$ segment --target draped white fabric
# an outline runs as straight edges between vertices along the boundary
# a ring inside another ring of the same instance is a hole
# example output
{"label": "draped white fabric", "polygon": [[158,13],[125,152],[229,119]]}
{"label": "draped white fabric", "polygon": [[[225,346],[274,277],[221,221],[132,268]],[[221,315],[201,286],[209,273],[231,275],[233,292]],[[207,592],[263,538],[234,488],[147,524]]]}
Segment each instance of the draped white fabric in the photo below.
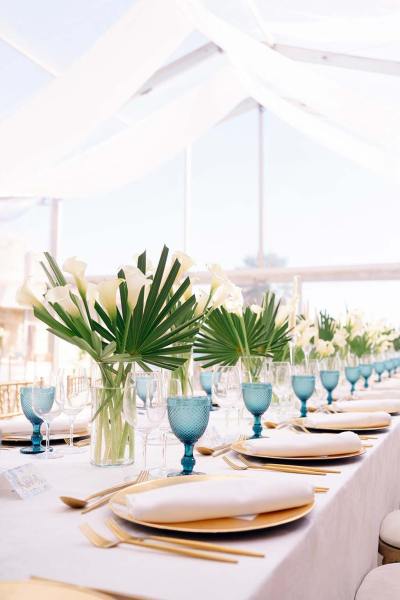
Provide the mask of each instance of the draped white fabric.
{"label": "draped white fabric", "polygon": [[[218,122],[246,97],[246,93],[229,65],[222,68],[208,80],[161,109],[104,142],[95,146],[65,162],[57,168],[47,174],[43,182],[42,177],[28,187],[38,195],[60,196],[64,198],[83,197],[103,193],[144,176],[162,162],[173,157]],[[21,193],[28,192],[24,188]]]}
{"label": "draped white fabric", "polygon": [[199,0],[189,0],[181,3],[182,8],[198,29],[223,49],[236,68],[239,76],[253,98],[293,126],[344,156],[368,168],[386,175],[398,181],[400,177],[399,166],[400,112],[377,92],[369,98],[357,93],[357,89],[348,89],[330,77],[315,72],[314,67],[291,60],[244,34],[206,10]]}
{"label": "draped white fabric", "polygon": [[191,31],[191,27],[176,9],[175,3],[164,0],[139,0],[121,19],[102,36],[92,48],[65,72],[28,101],[16,112],[0,124],[0,165],[1,195],[7,195],[6,188],[15,195],[21,176],[27,183],[39,168],[51,166],[77,148],[95,127],[114,114],[145,82],[168,57]]}
{"label": "draped white fabric", "polygon": [[[399,181],[400,114],[397,109],[400,98],[400,87],[375,86],[366,78],[367,85],[359,91],[357,85],[365,82],[354,76],[355,83],[339,69],[332,70],[294,61],[285,57],[206,8],[205,2],[198,0],[139,0],[96,43],[84,56],[11,115],[0,123],[0,195],[48,195],[66,198],[91,196],[109,191],[144,176],[198,138],[225,116],[246,96],[250,96],[291,125],[338,153],[368,168]],[[191,90],[106,140],[82,150],[92,133],[128,101],[193,30],[197,30],[222,48],[231,65]],[[272,17],[262,22],[262,27],[277,42],[284,37],[316,43],[325,40],[338,44],[351,44],[351,28],[357,29],[353,42],[362,45],[396,40],[400,12],[388,5],[380,14],[374,14],[373,5],[367,3],[368,13],[357,18],[349,10],[351,19],[345,20],[345,4],[341,5],[338,19],[313,17],[295,21],[288,17],[298,7],[288,0],[281,12],[279,3],[266,6],[258,4],[262,14]],[[0,37],[10,35],[0,22]],[[221,2],[215,9],[231,5]]]}

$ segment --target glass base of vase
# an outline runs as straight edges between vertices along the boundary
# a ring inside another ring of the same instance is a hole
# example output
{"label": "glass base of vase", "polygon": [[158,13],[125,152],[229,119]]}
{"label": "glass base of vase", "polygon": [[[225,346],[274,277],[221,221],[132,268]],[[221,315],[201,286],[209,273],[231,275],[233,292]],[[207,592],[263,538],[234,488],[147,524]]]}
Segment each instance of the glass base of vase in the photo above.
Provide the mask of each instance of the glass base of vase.
{"label": "glass base of vase", "polygon": [[90,461],[91,464],[98,467],[117,467],[133,465],[134,463],[134,458],[131,458],[121,459],[115,462],[111,461],[99,462],[97,462],[91,458]]}

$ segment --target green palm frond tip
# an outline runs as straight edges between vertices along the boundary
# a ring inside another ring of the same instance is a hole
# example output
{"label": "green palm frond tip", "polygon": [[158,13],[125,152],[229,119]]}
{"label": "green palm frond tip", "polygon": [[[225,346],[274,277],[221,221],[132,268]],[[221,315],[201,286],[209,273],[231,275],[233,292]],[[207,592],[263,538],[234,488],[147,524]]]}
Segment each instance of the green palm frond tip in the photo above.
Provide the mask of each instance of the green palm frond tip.
{"label": "green palm frond tip", "polygon": [[242,355],[256,355],[270,357],[276,360],[280,360],[282,356],[286,354],[288,345],[290,339],[287,318],[281,323],[277,323],[277,316],[280,303],[273,292],[268,292],[263,296],[262,311],[258,315],[248,307],[244,308],[242,314],[229,313],[225,308],[221,307],[210,312],[202,326],[194,344],[195,360],[203,360],[206,366],[221,365],[235,365]]}

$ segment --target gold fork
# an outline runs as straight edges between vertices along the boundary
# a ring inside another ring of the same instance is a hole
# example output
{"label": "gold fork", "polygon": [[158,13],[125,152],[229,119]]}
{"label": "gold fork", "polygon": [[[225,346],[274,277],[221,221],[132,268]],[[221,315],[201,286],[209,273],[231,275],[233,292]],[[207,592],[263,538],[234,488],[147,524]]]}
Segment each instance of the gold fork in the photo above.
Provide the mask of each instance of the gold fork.
{"label": "gold fork", "polygon": [[260,464],[249,461],[247,458],[241,455],[238,455],[237,458],[247,466],[251,468],[256,468],[277,469],[286,468],[300,473],[307,472],[307,474],[323,475],[330,474],[340,474],[342,471],[335,469],[327,469],[319,467],[306,466],[302,465],[295,464],[273,463],[264,463]]}
{"label": "gold fork", "polygon": [[[230,460],[228,457],[223,457],[223,460],[233,469],[239,471],[244,471],[249,469],[250,468],[244,465],[239,465]],[[324,493],[328,491],[329,491],[329,487],[315,486],[313,487],[315,493]],[[279,472],[284,472],[293,473],[293,471],[282,470]]]}
{"label": "gold fork", "polygon": [[127,531],[120,527],[114,519],[111,518],[106,520],[106,525],[115,535],[121,541],[132,539],[140,541],[141,540],[151,540],[165,542],[170,544],[186,546],[197,549],[224,553],[238,555],[253,557],[266,557],[263,553],[224,546],[208,542],[203,542],[195,540],[171,537],[151,535],[143,537],[134,536],[128,533]]}
{"label": "gold fork", "polygon": [[127,544],[131,545],[179,555],[194,558],[219,562],[231,563],[236,564],[238,560],[225,557],[212,553],[168,546],[162,543],[149,542],[144,540],[138,539],[110,540],[97,533],[87,522],[80,525],[80,530],[85,536],[94,546],[105,549],[108,549],[116,547],[122,544]]}
{"label": "gold fork", "polygon": [[[250,469],[260,470],[264,471],[292,473],[299,474],[316,475],[320,475],[322,473],[316,473],[313,471],[306,468],[301,469],[301,470],[297,467],[274,465],[271,467],[265,465],[261,466],[257,465],[249,464],[240,457],[237,457],[242,461],[243,465],[239,465],[231,460],[227,457],[223,457],[223,460],[232,468],[236,467],[241,470]],[[326,475],[324,473],[322,475]]]}
{"label": "gold fork", "polygon": [[[109,494],[108,494],[97,501],[92,503],[81,511],[81,514],[85,514],[102,506],[108,503],[111,498],[115,493],[115,490]],[[149,479],[149,470],[141,470],[134,484],[127,484],[127,488],[130,485],[136,485],[144,482]]]}

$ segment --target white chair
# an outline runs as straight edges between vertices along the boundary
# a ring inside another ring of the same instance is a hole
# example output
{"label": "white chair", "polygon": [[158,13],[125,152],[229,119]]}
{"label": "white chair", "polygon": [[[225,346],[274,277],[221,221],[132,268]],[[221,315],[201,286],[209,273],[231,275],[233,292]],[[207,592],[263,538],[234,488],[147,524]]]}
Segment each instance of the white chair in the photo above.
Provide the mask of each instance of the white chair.
{"label": "white chair", "polygon": [[367,574],[356,593],[355,600],[399,600],[400,596],[400,564],[388,564],[374,569]]}
{"label": "white chair", "polygon": [[400,562],[400,510],[395,510],[387,515],[382,522],[380,531],[378,552],[383,556],[383,565]]}

